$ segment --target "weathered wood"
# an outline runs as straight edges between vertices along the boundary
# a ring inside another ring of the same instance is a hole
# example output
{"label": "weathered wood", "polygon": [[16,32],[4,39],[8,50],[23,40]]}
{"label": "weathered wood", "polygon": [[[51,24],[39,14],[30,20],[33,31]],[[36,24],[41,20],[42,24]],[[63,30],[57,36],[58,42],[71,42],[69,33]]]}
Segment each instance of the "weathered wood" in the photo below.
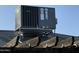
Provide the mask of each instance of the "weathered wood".
{"label": "weathered wood", "polygon": [[75,40],[73,46],[78,47],[79,47],[79,37],[75,37]]}
{"label": "weathered wood", "polygon": [[61,41],[61,42],[63,46],[64,47],[68,47],[72,46],[73,38],[71,37],[68,38]]}
{"label": "weathered wood", "polygon": [[54,38],[51,38],[45,41],[40,43],[40,45],[35,48],[45,48],[54,46],[56,42],[56,37],[52,37]]}
{"label": "weathered wood", "polygon": [[62,44],[61,41],[65,38],[58,37],[58,41],[55,47],[54,45],[52,48],[62,48]]}
{"label": "weathered wood", "polygon": [[37,45],[39,41],[38,37],[36,37],[31,39],[30,39],[18,44],[16,47],[17,48],[26,48],[33,47],[37,46]]}
{"label": "weathered wood", "polygon": [[59,38],[59,42],[58,42],[57,46],[53,47],[54,48],[59,48],[68,47],[72,46],[73,39],[71,38],[73,37],[67,37],[69,38],[65,38],[63,39]]}

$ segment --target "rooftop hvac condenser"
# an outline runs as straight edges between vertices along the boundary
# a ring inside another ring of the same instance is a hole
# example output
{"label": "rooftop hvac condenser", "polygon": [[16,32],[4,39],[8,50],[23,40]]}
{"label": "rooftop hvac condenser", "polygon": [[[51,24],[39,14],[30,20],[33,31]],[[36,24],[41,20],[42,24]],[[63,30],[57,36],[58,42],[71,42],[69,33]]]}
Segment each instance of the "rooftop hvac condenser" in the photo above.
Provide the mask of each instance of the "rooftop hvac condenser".
{"label": "rooftop hvac condenser", "polygon": [[41,34],[45,32],[46,33],[47,32],[51,32],[51,31],[56,29],[57,19],[56,21],[55,12],[55,8],[44,7],[40,7],[32,6],[20,5],[22,6],[18,6],[16,12],[16,31],[20,30],[24,33],[27,33],[34,34],[32,33]]}

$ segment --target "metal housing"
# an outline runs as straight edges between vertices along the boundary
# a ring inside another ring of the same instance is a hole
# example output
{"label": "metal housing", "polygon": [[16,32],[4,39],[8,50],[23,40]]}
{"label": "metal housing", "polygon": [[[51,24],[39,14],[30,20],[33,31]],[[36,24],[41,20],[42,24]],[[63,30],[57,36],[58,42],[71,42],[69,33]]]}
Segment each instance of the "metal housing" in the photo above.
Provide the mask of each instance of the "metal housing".
{"label": "metal housing", "polygon": [[55,8],[41,7],[32,6],[20,5],[22,6],[18,6],[16,12],[16,31],[20,29],[24,32],[27,33],[33,33],[38,32],[36,33],[41,32],[39,33],[44,32],[49,32],[55,29],[56,29],[57,19],[56,21],[55,12]]}

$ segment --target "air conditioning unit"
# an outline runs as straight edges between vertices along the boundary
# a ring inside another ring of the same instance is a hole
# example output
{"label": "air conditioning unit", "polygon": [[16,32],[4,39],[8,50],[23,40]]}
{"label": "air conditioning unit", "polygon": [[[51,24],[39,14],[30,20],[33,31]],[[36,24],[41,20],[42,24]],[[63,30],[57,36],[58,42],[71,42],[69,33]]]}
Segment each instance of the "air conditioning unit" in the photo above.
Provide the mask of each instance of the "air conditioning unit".
{"label": "air conditioning unit", "polygon": [[56,28],[57,21],[55,15],[55,8],[43,7],[30,6],[24,5],[20,5],[22,6],[18,6],[16,10],[16,31],[20,31],[19,30],[23,32],[23,33],[32,34],[40,34],[52,32],[52,30],[55,30]]}

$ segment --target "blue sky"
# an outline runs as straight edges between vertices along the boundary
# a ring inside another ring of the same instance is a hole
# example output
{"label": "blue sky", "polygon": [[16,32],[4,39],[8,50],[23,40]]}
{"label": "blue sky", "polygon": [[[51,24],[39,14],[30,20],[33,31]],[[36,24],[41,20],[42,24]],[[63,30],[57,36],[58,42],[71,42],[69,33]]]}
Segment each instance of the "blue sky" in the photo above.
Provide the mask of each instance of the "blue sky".
{"label": "blue sky", "polygon": [[[79,27],[78,29],[79,21],[79,6],[75,5],[77,6],[72,5],[70,6],[61,5],[63,6],[59,5],[51,5],[46,7],[54,7],[56,10],[56,17],[58,20],[58,22],[56,32],[58,33],[72,35],[77,35],[78,37],[79,33]],[[15,16],[16,6],[15,5],[11,6],[10,4],[9,6],[7,5],[2,6],[4,5],[0,5],[0,30],[15,30]]]}
{"label": "blue sky", "polygon": [[15,28],[15,12],[16,6],[11,6],[5,5],[7,6],[3,5],[5,6],[1,5],[0,6],[0,30],[14,30]]}

